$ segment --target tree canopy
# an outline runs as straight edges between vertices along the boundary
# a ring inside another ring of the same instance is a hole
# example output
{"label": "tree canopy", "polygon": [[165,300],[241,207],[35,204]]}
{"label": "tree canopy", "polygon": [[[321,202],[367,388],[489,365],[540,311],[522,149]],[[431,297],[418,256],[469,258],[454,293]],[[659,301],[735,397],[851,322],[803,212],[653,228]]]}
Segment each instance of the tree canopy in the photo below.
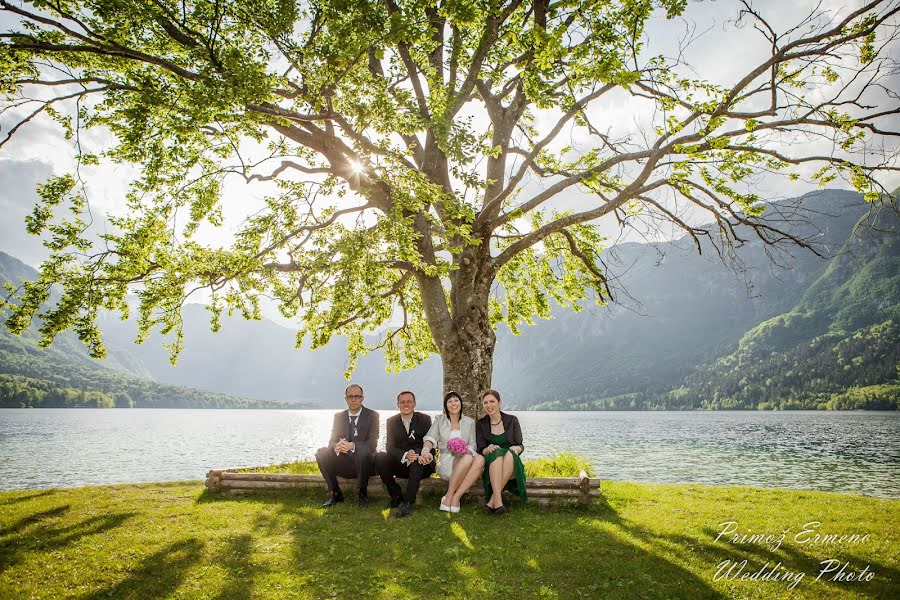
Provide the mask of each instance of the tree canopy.
{"label": "tree canopy", "polygon": [[[209,295],[213,329],[224,310],[259,319],[261,298],[273,297],[285,317],[298,319],[298,341],[321,347],[337,334],[348,337],[349,370],[360,353],[381,346],[391,368],[411,368],[437,352],[444,360],[445,385],[469,394],[489,385],[495,328],[503,322],[514,332],[537,317],[547,317],[553,302],[578,309],[585,301],[607,302],[611,294],[598,224],[605,216],[625,227],[648,215],[680,228],[698,247],[725,253],[748,239],[812,247],[812,241],[787,232],[766,216],[755,186],[762,175],[808,180],[824,186],[841,177],[871,200],[878,199],[886,172],[896,171],[896,99],[887,80],[895,71],[898,2],[874,1],[835,14],[816,8],[798,23],[775,23],[748,0],[734,3],[735,27],[755,31],[766,51],[727,81],[709,81],[691,70],[681,54],[656,51],[646,28],[664,18],[674,27],[688,8],[686,0],[314,0],[0,1],[1,14],[19,21],[0,35],[0,90],[4,95],[5,149],[27,123],[49,115],[72,141],[78,166],[44,183],[26,229],[44,237],[52,255],[42,266],[40,278],[19,290],[7,327],[20,332],[39,314],[45,344],[62,330],[72,328],[97,357],[105,354],[96,321],[100,309],[129,313],[128,294],[137,294],[141,337],[156,327],[171,335],[173,359],[182,348],[180,308],[199,289]],[[90,237],[90,201],[80,167],[104,162],[135,164],[140,170],[126,198],[127,210],[109,217],[110,227]],[[227,223],[223,190],[239,181],[276,186],[261,208],[239,223]],[[644,122],[626,134],[603,113],[610,98],[625,101]],[[114,142],[100,151],[83,150],[81,131],[94,127],[111,131]],[[234,227],[229,243],[208,243],[201,234],[210,227]],[[577,191],[592,201],[564,211],[553,202]],[[54,284],[63,295],[47,305]]]}

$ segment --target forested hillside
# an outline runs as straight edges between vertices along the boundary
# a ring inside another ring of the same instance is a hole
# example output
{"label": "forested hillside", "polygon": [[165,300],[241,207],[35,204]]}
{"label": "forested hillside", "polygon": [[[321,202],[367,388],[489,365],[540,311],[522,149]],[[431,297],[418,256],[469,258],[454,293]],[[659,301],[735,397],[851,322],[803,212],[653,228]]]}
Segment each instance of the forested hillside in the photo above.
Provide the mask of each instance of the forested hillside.
{"label": "forested hillside", "polygon": [[[5,327],[0,328],[0,407],[24,408],[89,407],[104,408],[117,407],[164,408],[280,408],[297,406],[251,399],[152,381],[145,376],[150,374],[142,363],[126,350],[113,349],[108,360],[100,361],[91,360],[81,343],[71,334],[59,336],[51,347],[44,350],[37,347],[39,336],[34,325],[20,337],[10,334]],[[15,282],[33,275],[33,269],[10,256],[0,253],[0,281]]]}
{"label": "forested hillside", "polygon": [[896,409],[900,398],[900,270],[900,222],[893,212],[885,211],[876,218],[860,222],[856,235],[850,238],[822,276],[811,286],[793,310],[761,323],[743,336],[736,351],[689,376],[675,397],[688,406],[725,408],[780,407]]}
{"label": "forested hillside", "polygon": [[91,407],[104,408],[118,407],[125,408],[298,408],[294,405],[244,398],[186,387],[164,384],[106,369],[101,366],[89,367],[63,359],[49,360],[48,356],[26,353],[15,354],[0,349],[0,407],[23,408]]}
{"label": "forested hillside", "polygon": [[762,408],[897,409],[900,404],[900,229],[896,213],[885,211],[861,218],[851,235],[793,307],[750,328],[724,356],[704,363],[667,389],[656,386],[603,396],[585,394],[565,400],[541,403],[535,408],[602,409],[745,409]]}

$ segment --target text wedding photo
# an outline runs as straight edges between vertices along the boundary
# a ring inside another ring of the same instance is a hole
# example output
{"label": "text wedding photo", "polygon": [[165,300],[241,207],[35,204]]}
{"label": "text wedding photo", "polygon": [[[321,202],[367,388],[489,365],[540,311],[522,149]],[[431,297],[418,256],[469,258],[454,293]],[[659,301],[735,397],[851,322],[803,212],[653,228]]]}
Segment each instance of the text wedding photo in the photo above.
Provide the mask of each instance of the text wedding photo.
{"label": "text wedding photo", "polygon": [[0,0],[0,598],[418,599],[599,598],[900,598],[900,16],[900,0],[181,0]]}

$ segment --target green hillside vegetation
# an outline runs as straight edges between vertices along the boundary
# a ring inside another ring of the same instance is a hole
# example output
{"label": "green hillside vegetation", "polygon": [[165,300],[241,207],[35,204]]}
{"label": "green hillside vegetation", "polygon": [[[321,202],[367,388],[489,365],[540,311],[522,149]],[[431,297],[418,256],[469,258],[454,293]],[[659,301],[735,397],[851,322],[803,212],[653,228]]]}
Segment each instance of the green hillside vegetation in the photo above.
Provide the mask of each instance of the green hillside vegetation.
{"label": "green hillside vegetation", "polygon": [[155,383],[150,381],[113,375],[107,378],[99,377],[94,373],[90,373],[90,383],[82,380],[69,384],[17,375],[0,374],[0,408],[223,408],[296,409],[296,404],[279,403],[243,398],[188,388]]}
{"label": "green hillside vegetation", "polygon": [[64,342],[42,351],[37,347],[34,332],[27,332],[20,339],[2,328],[0,332],[0,408],[64,408],[82,407],[101,408],[124,407],[149,408],[298,408],[300,405],[256,400],[186,387],[160,383],[108,368],[86,357],[82,351],[67,348]]}
{"label": "green hillside vegetation", "polygon": [[98,367],[90,368],[69,361],[49,360],[45,357],[26,354],[13,354],[0,349],[0,408],[194,408],[299,408],[296,404],[278,403],[238,397],[186,387],[163,384]]}
{"label": "green hillside vegetation", "polygon": [[56,386],[50,382],[31,378],[7,375],[0,375],[0,407],[29,408],[98,408],[131,407],[134,403],[127,394],[123,393],[112,394],[69,387]]}
{"label": "green hillside vegetation", "polygon": [[[111,352],[110,357],[102,362],[91,359],[83,345],[70,333],[59,336],[49,348],[38,348],[39,334],[35,323],[20,336],[15,336],[4,327],[0,327],[0,408],[276,408],[302,408],[301,405],[258,400],[157,382],[147,378],[148,372],[139,360],[126,351]],[[33,270],[9,255],[0,255],[0,281],[17,282],[33,274]],[[0,322],[5,319],[0,311]]]}
{"label": "green hillside vegetation", "polygon": [[900,328],[895,321],[889,320],[854,332],[836,331],[823,334],[783,352],[774,351],[765,356],[741,350],[688,378],[685,386],[672,393],[681,401],[700,408],[821,409],[861,409],[896,410],[900,404],[900,385],[897,368],[900,357]]}
{"label": "green hillside vegetation", "polygon": [[750,330],[741,340],[737,351],[688,377],[677,394],[681,402],[705,408],[784,408],[897,409],[900,404],[900,256],[898,220],[893,213],[885,213],[873,221],[861,221],[857,227],[857,234],[850,238],[819,279],[811,285],[795,308]]}
{"label": "green hillside vegetation", "polygon": [[875,218],[862,218],[856,225],[855,232],[791,310],[761,322],[743,335],[733,351],[694,370],[677,385],[664,390],[651,386],[637,391],[598,398],[585,394],[566,400],[540,403],[535,408],[589,410],[616,409],[632,410],[697,409],[859,409],[895,410],[900,408],[900,240],[897,215],[886,210]]}

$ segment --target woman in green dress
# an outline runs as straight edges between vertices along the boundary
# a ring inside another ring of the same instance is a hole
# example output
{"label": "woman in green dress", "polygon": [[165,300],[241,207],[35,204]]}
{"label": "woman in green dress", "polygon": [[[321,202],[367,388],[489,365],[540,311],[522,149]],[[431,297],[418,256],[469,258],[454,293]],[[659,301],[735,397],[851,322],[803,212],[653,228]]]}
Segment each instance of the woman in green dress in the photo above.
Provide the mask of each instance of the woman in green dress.
{"label": "woman in green dress", "polygon": [[517,417],[500,411],[500,394],[496,390],[490,389],[481,393],[481,400],[486,415],[476,422],[476,444],[478,452],[485,457],[485,467],[482,475],[486,501],[486,509],[492,514],[501,514],[506,512],[501,494],[504,489],[511,491],[522,499],[526,499],[526,485],[524,466],[519,456],[524,449],[520,426]]}

